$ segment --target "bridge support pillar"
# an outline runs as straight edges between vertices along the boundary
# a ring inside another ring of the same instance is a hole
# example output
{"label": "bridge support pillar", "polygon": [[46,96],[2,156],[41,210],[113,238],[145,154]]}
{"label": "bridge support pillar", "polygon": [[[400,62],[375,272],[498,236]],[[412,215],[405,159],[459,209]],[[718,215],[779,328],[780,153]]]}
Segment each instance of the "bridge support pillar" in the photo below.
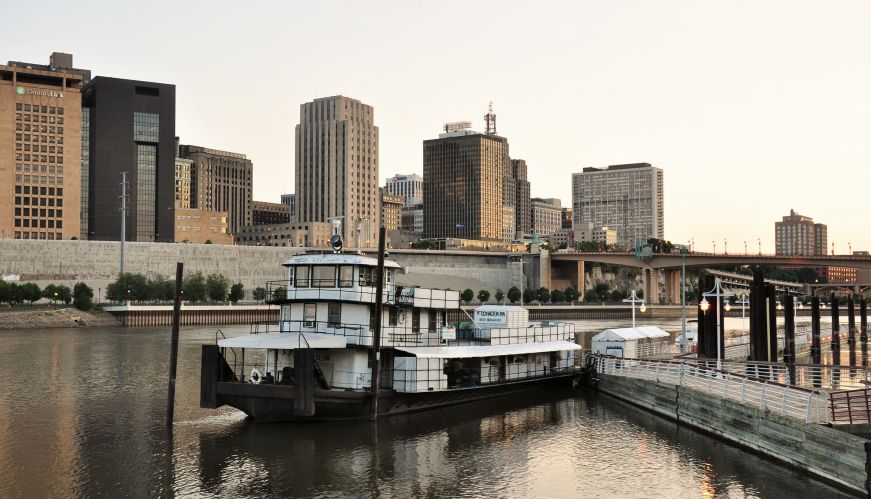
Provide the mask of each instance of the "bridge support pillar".
{"label": "bridge support pillar", "polygon": [[575,286],[577,293],[579,297],[578,301],[583,301],[583,297],[585,292],[585,263],[582,259],[577,262],[577,276]]}
{"label": "bridge support pillar", "polygon": [[667,270],[665,274],[666,278],[665,282],[666,286],[666,302],[671,305],[680,304],[681,302],[681,285],[680,278],[681,274],[680,270],[675,270]]}
{"label": "bridge support pillar", "polygon": [[644,269],[646,277],[645,282],[645,287],[644,291],[645,299],[649,304],[654,305],[661,303],[659,289],[659,282],[661,273],[659,269]]}

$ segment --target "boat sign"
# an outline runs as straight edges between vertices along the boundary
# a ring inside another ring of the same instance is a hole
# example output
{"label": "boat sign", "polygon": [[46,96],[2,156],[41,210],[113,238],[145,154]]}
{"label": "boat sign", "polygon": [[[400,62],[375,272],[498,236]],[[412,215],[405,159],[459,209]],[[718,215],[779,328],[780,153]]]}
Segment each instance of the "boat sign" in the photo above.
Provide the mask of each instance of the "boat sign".
{"label": "boat sign", "polygon": [[451,341],[456,340],[456,329],[452,326],[442,326],[440,331],[442,340]]}
{"label": "boat sign", "polygon": [[475,310],[475,322],[478,324],[490,324],[507,325],[507,312],[504,310]]}

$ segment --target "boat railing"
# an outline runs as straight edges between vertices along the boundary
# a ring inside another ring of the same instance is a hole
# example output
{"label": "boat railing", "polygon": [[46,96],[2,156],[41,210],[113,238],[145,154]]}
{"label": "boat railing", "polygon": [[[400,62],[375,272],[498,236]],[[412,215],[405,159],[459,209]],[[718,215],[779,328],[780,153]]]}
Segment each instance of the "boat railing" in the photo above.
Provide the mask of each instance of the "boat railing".
{"label": "boat railing", "polygon": [[[305,287],[295,287],[290,280],[282,280],[266,282],[266,304],[283,304],[303,300],[316,300],[370,303],[375,304],[377,291],[373,284],[366,281],[337,281],[333,280],[309,281]],[[460,301],[458,291],[429,288],[399,286],[391,284],[384,288],[382,301],[386,305],[404,305],[422,308],[451,309],[459,307]]]}
{"label": "boat railing", "polygon": [[[571,323],[551,321],[546,326],[535,322],[527,327],[505,328],[478,328],[470,323],[453,324],[449,329],[455,332],[453,336],[445,336],[443,329],[444,325],[425,322],[419,325],[415,325],[407,319],[401,323],[389,324],[382,326],[381,345],[385,347],[398,347],[502,345],[525,343],[534,343],[575,340],[575,326]],[[314,333],[346,337],[347,345],[372,346],[374,338],[372,331],[373,325],[368,324],[327,321],[283,320],[277,322],[259,322],[251,324],[250,334],[282,333]]]}

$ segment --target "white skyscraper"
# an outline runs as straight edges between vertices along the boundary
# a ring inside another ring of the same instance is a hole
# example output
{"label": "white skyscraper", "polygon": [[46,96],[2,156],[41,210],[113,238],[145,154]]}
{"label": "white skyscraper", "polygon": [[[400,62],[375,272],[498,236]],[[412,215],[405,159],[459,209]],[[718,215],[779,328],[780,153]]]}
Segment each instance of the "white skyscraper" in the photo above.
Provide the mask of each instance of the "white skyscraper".
{"label": "white skyscraper", "polygon": [[386,190],[391,194],[397,195],[405,197],[405,207],[411,207],[423,204],[423,181],[422,177],[416,174],[403,175],[398,173],[391,178],[386,179]]}
{"label": "white skyscraper", "polygon": [[583,172],[572,174],[573,214],[573,224],[591,223],[597,227],[605,226],[617,230],[617,244],[626,247],[634,247],[639,242],[644,243],[649,238],[664,238],[663,183],[663,171],[646,163],[636,164],[612,165],[606,168],[584,168]]}

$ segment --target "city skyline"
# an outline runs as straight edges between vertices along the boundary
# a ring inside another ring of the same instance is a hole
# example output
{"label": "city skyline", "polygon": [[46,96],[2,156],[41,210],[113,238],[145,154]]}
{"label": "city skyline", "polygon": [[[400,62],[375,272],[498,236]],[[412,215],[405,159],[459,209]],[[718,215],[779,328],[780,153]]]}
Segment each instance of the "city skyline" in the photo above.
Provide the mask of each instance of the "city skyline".
{"label": "city skyline", "polygon": [[[339,93],[367,103],[379,111],[380,185],[393,174],[422,173],[422,141],[437,137],[442,122],[469,120],[483,132],[483,117],[492,99],[501,134],[512,143],[512,156],[527,160],[533,197],[558,197],[565,207],[571,203],[570,177],[584,168],[645,161],[662,168],[669,177],[665,192],[666,237],[678,244],[694,238],[696,250],[721,249],[726,238],[731,252],[742,252],[744,240],[752,253],[761,238],[764,252],[774,252],[774,221],[792,209],[827,225],[837,253],[871,249],[859,212],[864,187],[870,179],[863,166],[871,157],[868,89],[871,72],[861,61],[871,37],[862,24],[871,10],[864,2],[815,3],[795,2],[696,4],[689,2],[554,5],[544,12],[513,3],[440,4],[438,9],[398,3],[287,6],[278,4],[257,11],[232,4],[204,11],[185,5],[173,5],[174,19],[197,16],[202,22],[146,41],[130,36],[129,25],[156,21],[161,10],[128,12],[123,6],[91,1],[87,8],[61,4],[40,14],[58,29],[35,38],[18,22],[10,26],[6,60],[41,61],[53,51],[73,53],[78,66],[99,75],[174,84],[177,89],[177,133],[182,140],[246,154],[255,164],[254,199],[273,201],[293,190],[293,132],[300,103]],[[99,36],[80,37],[77,20],[96,8],[116,22],[98,28]],[[227,61],[268,71],[271,77],[252,81],[245,72],[224,72]],[[699,215],[701,202],[709,210],[721,204],[721,219],[712,227]],[[488,59],[458,56],[472,47],[488,47]],[[26,18],[29,12],[22,3],[9,6],[9,18]],[[315,36],[330,23],[340,36],[328,39]],[[431,62],[454,51],[450,65],[433,66]],[[523,26],[523,30],[493,29],[494,25]],[[458,19],[451,11],[461,8],[465,15]],[[257,121],[259,128],[237,125]],[[222,36],[231,27],[237,36]]]}

